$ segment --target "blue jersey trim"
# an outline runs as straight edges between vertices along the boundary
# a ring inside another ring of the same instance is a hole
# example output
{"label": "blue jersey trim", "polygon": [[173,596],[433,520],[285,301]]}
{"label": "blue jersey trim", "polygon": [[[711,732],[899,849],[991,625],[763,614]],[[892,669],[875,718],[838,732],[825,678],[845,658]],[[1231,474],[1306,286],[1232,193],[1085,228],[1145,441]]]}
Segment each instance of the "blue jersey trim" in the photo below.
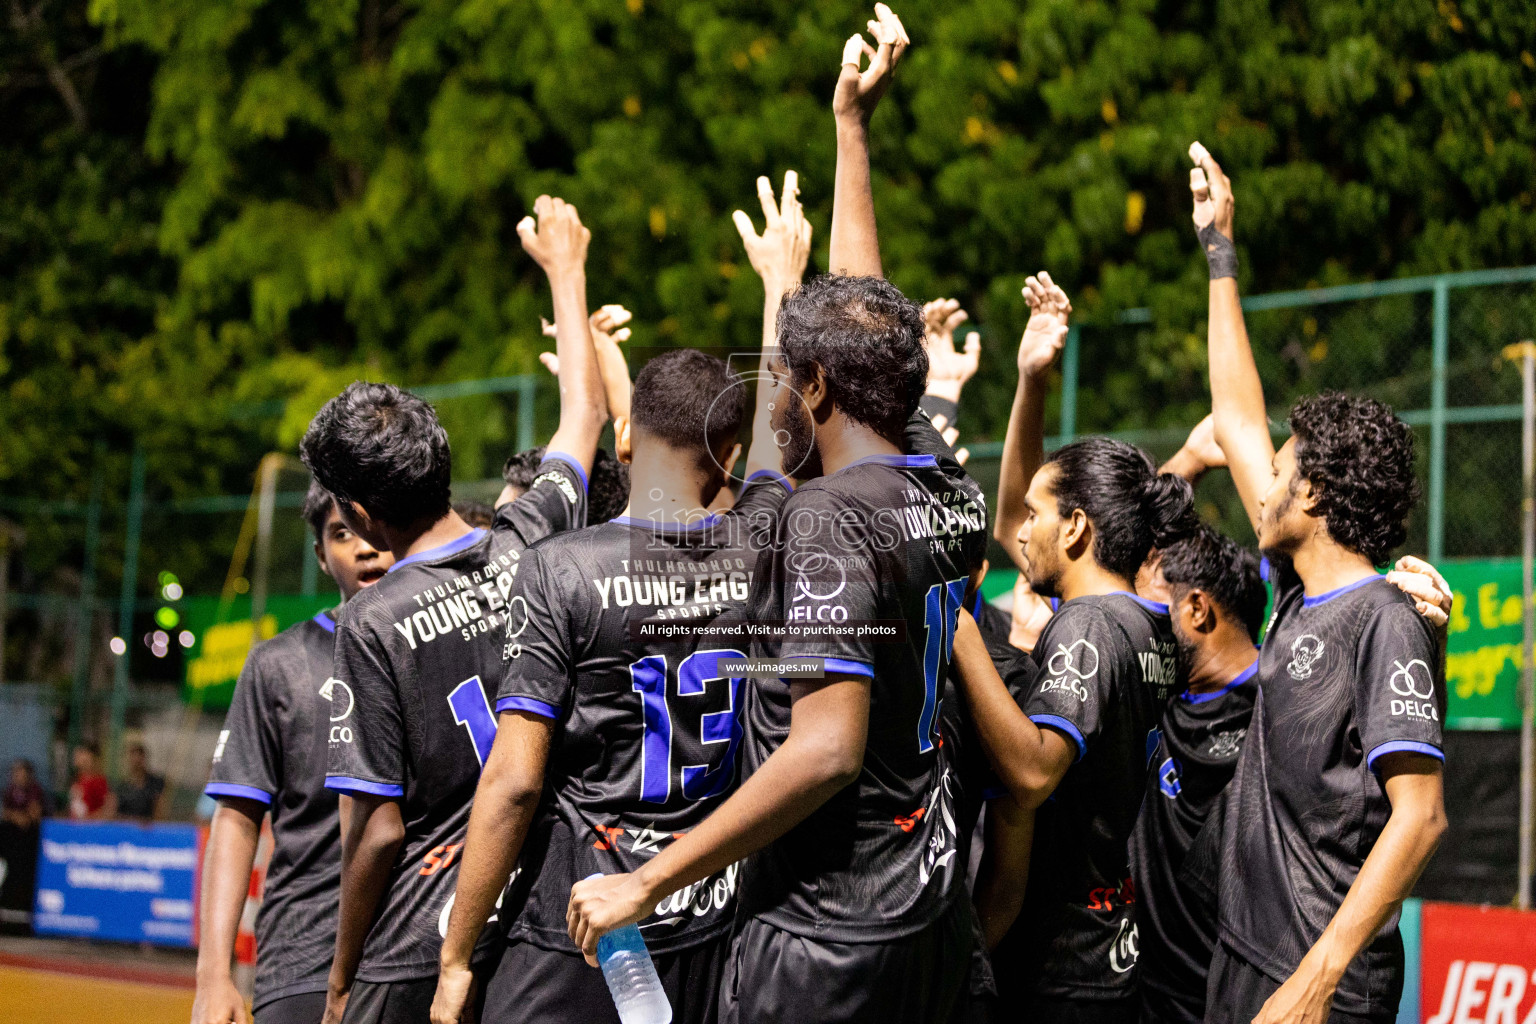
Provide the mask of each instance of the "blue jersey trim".
{"label": "blue jersey trim", "polygon": [[826,657],[819,655],[791,655],[786,660],[808,659],[821,657],[824,661],[824,669],[828,671],[861,676],[872,678],[873,674],[872,666],[863,662],[835,657]]}
{"label": "blue jersey trim", "polygon": [[231,797],[247,799],[259,802],[265,805],[271,805],[273,801],[273,795],[260,788],[230,783],[211,782],[205,787],[204,794],[214,797]]}
{"label": "blue jersey trim", "polygon": [[325,611],[317,612],[312,618],[312,621],[329,633],[335,633],[336,623]]}
{"label": "blue jersey trim", "polygon": [[1379,574],[1374,574],[1366,578],[1317,596],[1303,598],[1303,607],[1310,608],[1319,605],[1376,581],[1385,578]]}
{"label": "blue jersey trim", "polygon": [[988,786],[982,790],[982,801],[990,801],[1007,795],[1006,788],[999,786]]}
{"label": "blue jersey trim", "polygon": [[1271,564],[1267,556],[1261,556],[1259,569],[1261,581],[1268,583],[1271,582]]}
{"label": "blue jersey trim", "polygon": [[1060,607],[1060,597],[1050,597],[1049,602],[1053,613],[1058,612]]}
{"label": "blue jersey trim", "polygon": [[532,698],[519,696],[507,696],[499,699],[496,704],[497,713],[512,711],[523,711],[542,716],[554,720],[559,720],[561,711],[555,706],[543,701]]}
{"label": "blue jersey trim", "polygon": [[703,518],[689,522],[661,521],[629,516],[618,516],[608,521],[620,525],[652,530],[667,529],[690,531],[716,525],[722,520],[718,513],[711,513]]}
{"label": "blue jersey trim", "polygon": [[558,460],[566,463],[573,469],[580,481],[583,490],[587,490],[589,486],[588,477],[579,460],[574,456],[567,453],[553,450],[546,450],[543,461]]}
{"label": "blue jersey trim", "polygon": [[394,563],[386,572],[393,572],[412,563],[434,560],[458,553],[476,544],[485,536],[487,531],[482,528],[474,528],[469,532],[454,540],[434,548],[411,555]]}
{"label": "blue jersey trim", "polygon": [[876,454],[858,459],[843,468],[844,470],[867,464],[875,464],[899,468],[937,468],[937,459],[932,455]]}
{"label": "blue jersey trim", "polygon": [[1065,733],[1076,742],[1078,750],[1078,761],[1086,754],[1086,741],[1078,727],[1071,721],[1063,717],[1050,714],[1030,715],[1030,720],[1036,724],[1054,728]]}
{"label": "blue jersey trim", "polygon": [[1214,691],[1196,692],[1187,690],[1179,695],[1181,699],[1189,703],[1195,704],[1207,702],[1223,696],[1254,677],[1258,668],[1258,662],[1257,657],[1254,662],[1236,676],[1224,686]]}
{"label": "blue jersey trim", "polygon": [[390,797],[401,797],[405,795],[403,786],[396,784],[381,783],[344,776],[327,776],[324,785],[326,789],[344,793],[361,793],[371,795]]}
{"label": "blue jersey trim", "polygon": [[767,477],[779,482],[788,492],[793,492],[793,485],[788,478],[781,473],[770,469],[759,469],[751,474],[746,478],[746,482],[750,483],[760,478]]}
{"label": "blue jersey trim", "polygon": [[1169,615],[1169,605],[1149,600],[1129,591],[1121,591],[1110,592],[1129,598],[1139,605],[1156,614]]}
{"label": "blue jersey trim", "polygon": [[1443,751],[1429,743],[1417,741],[1390,741],[1380,744],[1372,749],[1367,756],[1367,766],[1375,772],[1375,762],[1382,756],[1396,752],[1413,752],[1427,756],[1444,763],[1445,757]]}

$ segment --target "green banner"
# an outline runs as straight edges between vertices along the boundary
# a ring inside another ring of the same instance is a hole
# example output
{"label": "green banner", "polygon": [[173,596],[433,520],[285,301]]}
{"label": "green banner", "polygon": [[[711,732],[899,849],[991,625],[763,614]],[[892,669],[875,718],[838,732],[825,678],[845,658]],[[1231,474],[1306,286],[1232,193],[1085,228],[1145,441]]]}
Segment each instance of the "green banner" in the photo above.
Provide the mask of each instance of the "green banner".
{"label": "green banner", "polygon": [[1519,684],[1522,638],[1522,595],[1520,559],[1447,561],[1439,567],[1454,591],[1447,656],[1448,728],[1473,729],[1511,729],[1520,726]]}
{"label": "green banner", "polygon": [[218,598],[186,598],[180,604],[184,627],[193,634],[194,642],[186,652],[183,698],[186,703],[217,710],[229,708],[236,681],[255,640],[266,640],[287,628],[333,606],[336,597],[279,595],[268,597],[264,613],[259,623],[252,622],[250,597],[241,597],[224,607]]}

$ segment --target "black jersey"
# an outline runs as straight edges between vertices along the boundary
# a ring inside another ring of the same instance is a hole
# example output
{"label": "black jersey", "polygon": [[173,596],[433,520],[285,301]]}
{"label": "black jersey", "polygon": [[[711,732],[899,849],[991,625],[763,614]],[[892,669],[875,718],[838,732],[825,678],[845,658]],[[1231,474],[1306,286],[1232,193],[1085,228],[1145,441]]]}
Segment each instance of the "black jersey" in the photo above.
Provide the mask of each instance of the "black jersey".
{"label": "black jersey", "polygon": [[[768,657],[824,659],[826,670],[870,677],[870,710],[864,762],[859,778],[754,857],[744,879],[747,910],[779,929],[830,942],[884,941],[911,935],[939,918],[963,889],[948,758],[940,744],[941,698],[970,572],[980,564],[987,537],[986,503],[979,488],[948,455],[929,454],[869,456],[833,474],[804,483],[785,503],[773,549],[765,554],[753,598],[758,618],[785,621],[803,633],[762,647]],[[781,680],[753,680],[748,702],[748,762],[754,767],[765,760],[789,733],[790,687]],[[948,450],[926,419],[915,417],[907,450]]]}
{"label": "black jersey", "polygon": [[1146,795],[1130,842],[1132,875],[1135,882],[1140,984],[1203,1007],[1216,929],[1216,908],[1208,890],[1185,877],[1186,856],[1196,842],[1219,842],[1220,816],[1211,812],[1220,805],[1232,776],[1248,729],[1257,692],[1257,660],[1220,689],[1202,693],[1184,692],[1172,700],[1164,710],[1148,765]]}
{"label": "black jersey", "polygon": [[[1289,977],[1334,916],[1391,813],[1385,790],[1372,767],[1383,754],[1408,750],[1443,761],[1441,728],[1445,697],[1444,667],[1438,638],[1407,596],[1379,576],[1315,597],[1307,597],[1293,568],[1271,562],[1275,607],[1258,662],[1259,696],[1237,772],[1221,872],[1219,936],[1241,957],[1275,981]],[[1384,1004],[1402,972],[1402,946],[1394,919],[1348,967],[1338,987],[1333,1007],[1347,1013],[1364,1015],[1396,1010]]]}
{"label": "black jersey", "polygon": [[319,694],[332,672],[334,620],[324,611],[257,646],[246,660],[214,752],[207,795],[251,799],[269,806],[273,843],[261,906],[256,921],[258,960],[253,1003],[256,1008],[283,997],[326,990],[335,941],[341,855],[337,797],[324,787],[328,723]]}
{"label": "black jersey", "polygon": [[1019,993],[1093,1000],[1118,999],[1134,994],[1137,944],[1133,912],[1136,891],[1130,876],[1128,841],[1142,801],[1149,748],[1161,709],[1177,688],[1177,658],[1166,606],[1123,592],[1064,601],[1041,634],[1032,656],[1038,676],[1021,706],[1033,722],[1063,732],[1075,745],[1079,755],[1047,802],[1038,809],[1026,899],[1017,923],[994,954],[1000,987]]}
{"label": "black jersey", "polygon": [[[561,723],[546,770],[546,805],[526,844],[523,865],[532,886],[509,935],[560,952],[576,952],[565,925],[572,884],[593,873],[632,872],[692,828],[733,792],[738,779],[744,680],[722,673],[722,661],[747,658],[747,644],[738,639],[710,640],[690,629],[743,618],[759,552],[770,539],[790,486],[778,473],[755,474],[731,510],[686,524],[620,517],[604,524],[550,538],[526,551],[510,600],[527,611],[510,621],[496,709],[534,711]],[[735,865],[663,898],[641,927],[652,953],[671,952],[708,942],[727,931],[734,913],[739,867]],[[675,637],[647,631],[672,624],[691,630]]]}
{"label": "black jersey", "polygon": [[550,452],[528,492],[498,511],[491,531],[476,529],[445,545],[396,561],[384,578],[349,602],[336,631],[335,679],[322,694],[332,702],[327,786],[334,790],[400,798],[406,834],[376,921],[366,942],[356,978],[369,982],[403,981],[436,975],[474,791],[497,728],[491,706],[502,675],[502,644],[507,621],[520,613],[508,600],[524,547],[550,533],[582,526],[585,514],[585,479],[574,459]]}

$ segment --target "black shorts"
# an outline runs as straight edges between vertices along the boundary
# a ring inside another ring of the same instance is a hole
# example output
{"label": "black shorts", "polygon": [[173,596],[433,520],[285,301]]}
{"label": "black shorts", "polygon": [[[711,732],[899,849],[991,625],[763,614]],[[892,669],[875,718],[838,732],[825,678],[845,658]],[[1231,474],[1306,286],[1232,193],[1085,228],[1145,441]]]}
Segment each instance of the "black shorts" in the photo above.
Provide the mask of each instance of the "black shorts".
{"label": "black shorts", "polygon": [[[430,1009],[437,987],[437,976],[428,978],[389,982],[354,982],[343,1018],[343,1024],[429,1024]],[[475,1020],[483,1020],[482,1011],[488,982],[496,966],[496,959],[490,959],[474,968],[476,979],[474,1003]]]}
{"label": "black shorts", "polygon": [[962,898],[939,919],[918,933],[892,942],[836,943],[810,939],[774,927],[754,918],[744,923],[732,948],[721,989],[720,1024],[784,1024],[788,1022],[869,1022],[873,1024],[927,1024],[948,1020],[969,978],[973,938],[968,901]]}
{"label": "black shorts", "polygon": [[1196,999],[1176,996],[1143,983],[1140,987],[1140,1024],[1201,1024],[1204,1017],[1205,1001],[1203,990]]}
{"label": "black shorts", "polygon": [[[509,944],[488,986],[480,1021],[485,1024],[545,1024],[549,1022],[570,1022],[574,1024],[619,1024],[619,1017],[600,969],[589,966],[580,954],[547,950],[522,941]],[[715,1024],[718,992],[729,945],[729,934],[703,944],[676,952],[653,954],[653,961],[672,1008],[674,1024]]]}
{"label": "black shorts", "polygon": [[278,998],[263,1004],[254,1011],[254,1024],[319,1024],[323,1017],[326,1003],[326,992],[322,991],[303,993]]}
{"label": "black shorts", "polygon": [[1014,1010],[1014,1019],[1028,1021],[1032,1024],[1138,1024],[1139,1000],[1134,996],[1111,999],[1092,999],[1057,996],[1030,995],[1024,1004]]}
{"label": "black shorts", "polygon": [[[1280,985],[1236,954],[1221,942],[1217,942],[1210,967],[1207,991],[1206,1024],[1249,1024]],[[1328,1024],[1391,1024],[1396,1018],[1396,1011],[1370,1015],[1349,1014],[1335,1008],[1329,1013]]]}

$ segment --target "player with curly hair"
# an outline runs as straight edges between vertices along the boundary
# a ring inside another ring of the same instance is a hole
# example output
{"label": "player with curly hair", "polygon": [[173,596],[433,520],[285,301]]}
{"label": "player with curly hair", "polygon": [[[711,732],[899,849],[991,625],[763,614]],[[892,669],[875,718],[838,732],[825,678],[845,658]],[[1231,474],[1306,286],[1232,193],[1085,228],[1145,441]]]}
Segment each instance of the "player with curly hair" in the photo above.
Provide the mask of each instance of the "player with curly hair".
{"label": "player with curly hair", "polygon": [[1232,831],[1221,862],[1217,943],[1209,970],[1206,1024],[1392,1020],[1405,978],[1397,914],[1444,832],[1441,729],[1445,703],[1443,647],[1410,599],[1383,579],[1376,569],[1406,537],[1405,521],[1417,500],[1412,430],[1382,403],[1334,392],[1303,399],[1290,412],[1292,435],[1277,452],[1273,447],[1262,388],[1244,325],[1237,285],[1231,183],[1203,146],[1191,146],[1195,225],[1210,266],[1209,353],[1215,434],[1269,563],[1275,608],[1259,659],[1259,694],[1226,816]]}

